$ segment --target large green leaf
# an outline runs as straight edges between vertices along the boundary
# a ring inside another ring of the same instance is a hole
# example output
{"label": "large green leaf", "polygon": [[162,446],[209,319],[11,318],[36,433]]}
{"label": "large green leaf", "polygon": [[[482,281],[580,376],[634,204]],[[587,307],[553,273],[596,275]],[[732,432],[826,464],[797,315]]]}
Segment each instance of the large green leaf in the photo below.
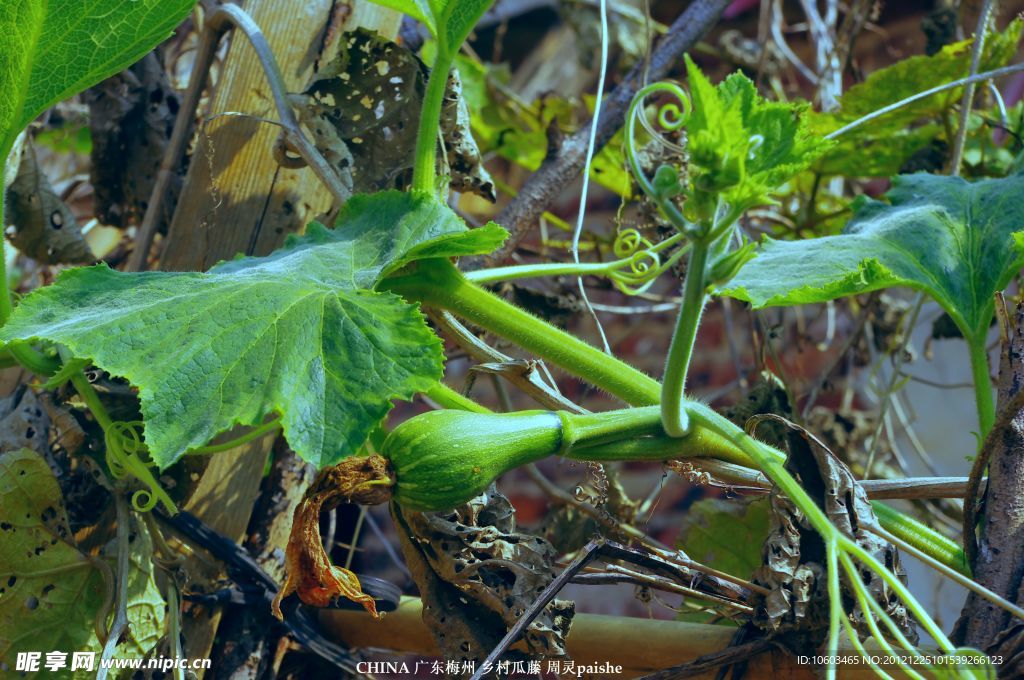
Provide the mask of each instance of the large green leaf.
{"label": "large green leaf", "polygon": [[196,0],[3,0],[0,4],[0,150],[0,161],[4,158],[17,134],[34,118],[51,105],[81,91],[131,64],[169,36],[173,28],[184,19]]}
{"label": "large green leaf", "polygon": [[440,342],[426,326],[418,309],[392,294],[372,290],[381,277],[416,258],[488,253],[501,243],[507,232],[492,225],[470,231],[450,209],[431,198],[396,192],[352,197],[332,231],[318,225],[268,257],[239,259],[216,266],[207,273],[150,272],[130,275],[101,266],[66,271],[50,286],[36,290],[20,304],[0,334],[4,339],[44,339],[56,342],[138,387],[148,446],[153,459],[163,468],[233,425],[258,425],[272,412],[280,413],[287,441],[302,458],[323,467],[355,452],[390,407],[391,400],[407,398],[433,385],[443,372]]}
{"label": "large green leaf", "polygon": [[992,317],[994,293],[1003,289],[1024,264],[1024,175],[970,182],[960,178],[923,174],[896,177],[887,202],[859,199],[854,217],[841,235],[797,241],[766,240],[755,259],[748,263],[721,293],[751,302],[756,307],[812,303],[894,286],[907,286],[927,292],[947,311],[967,338],[975,340],[983,339]]}

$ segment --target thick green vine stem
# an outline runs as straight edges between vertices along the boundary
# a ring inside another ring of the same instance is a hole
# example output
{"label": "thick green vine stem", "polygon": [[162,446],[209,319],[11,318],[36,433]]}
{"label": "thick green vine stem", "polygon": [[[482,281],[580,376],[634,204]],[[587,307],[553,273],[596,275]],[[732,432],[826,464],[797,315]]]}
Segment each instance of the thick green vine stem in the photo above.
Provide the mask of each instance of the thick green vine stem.
{"label": "thick green vine stem", "polygon": [[[648,198],[657,206],[660,213],[683,234],[693,239],[683,290],[683,300],[667,356],[660,399],[662,422],[666,433],[674,437],[684,437],[692,431],[684,405],[685,385],[697,332],[706,301],[706,279],[709,249],[713,239],[708,239],[711,229],[692,224],[683,214],[678,202],[686,187],[679,174],[685,169],[668,164],[659,166],[653,180],[647,176],[638,151],[637,122],[644,127],[651,143],[660,146],[663,153],[654,152],[654,158],[666,155],[681,164],[685,156],[685,148],[664,136],[682,130],[692,113],[692,103],[688,95],[679,85],[669,82],[658,82],[643,88],[635,95],[627,112],[625,138],[626,157],[634,179]],[[644,102],[652,95],[669,96],[669,101],[659,104],[656,117],[660,132],[653,129],[644,110]]]}
{"label": "thick green vine stem", "polygon": [[707,297],[705,279],[709,247],[704,241],[696,241],[693,246],[686,272],[683,290],[683,300],[668,353],[662,385],[661,402],[661,416],[666,433],[674,437],[682,437],[688,435],[691,429],[684,405],[685,386],[697,332]]}
{"label": "thick green vine stem", "polygon": [[[872,507],[879,520],[890,533],[909,544],[968,577],[973,577],[966,558],[965,551],[956,543],[933,529],[918,522],[907,523],[908,517],[897,511],[890,506],[877,501],[872,501]],[[938,555],[942,555],[941,559],[937,558]]]}
{"label": "thick green vine stem", "polygon": [[390,277],[381,283],[380,287],[400,295],[411,301],[418,301],[436,308],[444,309],[502,336],[576,375],[584,375],[592,383],[631,405],[656,405],[659,401],[661,388],[658,382],[617,359],[503,300],[490,292],[469,282],[452,263],[444,259],[419,260],[409,274]]}

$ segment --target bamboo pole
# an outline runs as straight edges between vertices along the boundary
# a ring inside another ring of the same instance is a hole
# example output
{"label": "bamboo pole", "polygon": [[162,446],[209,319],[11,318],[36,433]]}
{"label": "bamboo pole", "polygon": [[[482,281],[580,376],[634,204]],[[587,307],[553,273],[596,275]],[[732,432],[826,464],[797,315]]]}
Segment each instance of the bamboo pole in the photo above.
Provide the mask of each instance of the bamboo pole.
{"label": "bamboo pole", "polygon": [[[731,627],[662,620],[588,614],[575,614],[567,641],[568,653],[578,666],[607,663],[622,667],[621,673],[601,674],[594,677],[613,678],[634,678],[665,668],[681,664],[726,648],[737,629]],[[422,600],[404,596],[397,610],[386,614],[378,623],[363,612],[325,609],[320,612],[320,621],[326,635],[351,648],[377,648],[432,657],[441,656],[430,631],[422,621]],[[788,680],[801,680],[815,678],[811,666],[799,666],[793,657],[774,651],[751,658],[747,678],[767,678],[783,674]],[[711,672],[698,678],[713,678],[715,673]],[[521,643],[513,646],[521,649]]]}

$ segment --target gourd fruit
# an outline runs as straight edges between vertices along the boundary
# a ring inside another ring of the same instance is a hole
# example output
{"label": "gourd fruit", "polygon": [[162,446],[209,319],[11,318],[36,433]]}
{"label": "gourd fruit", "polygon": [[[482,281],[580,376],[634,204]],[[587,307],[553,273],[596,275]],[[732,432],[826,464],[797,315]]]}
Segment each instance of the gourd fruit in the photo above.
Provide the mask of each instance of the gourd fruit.
{"label": "gourd fruit", "polygon": [[448,410],[436,410],[412,417],[394,429],[380,446],[380,454],[389,461],[395,480],[392,497],[406,509],[422,511],[438,511],[450,509],[468,501],[485,490],[493,480],[506,471],[554,455],[590,461],[633,460],[659,461],[694,456],[711,456],[748,464],[748,460],[739,456],[727,436],[698,415],[693,431],[686,438],[670,438],[662,432],[659,407],[645,407],[582,415],[569,413],[535,410],[501,414]]}
{"label": "gourd fruit", "polygon": [[526,411],[513,414],[481,414],[462,411],[436,410],[413,417],[393,430],[383,444],[382,452],[390,462],[396,481],[393,498],[406,508],[423,511],[445,510],[458,506],[484,491],[495,478],[508,470],[546,457],[558,451],[562,444],[561,421],[557,414],[547,411]]}

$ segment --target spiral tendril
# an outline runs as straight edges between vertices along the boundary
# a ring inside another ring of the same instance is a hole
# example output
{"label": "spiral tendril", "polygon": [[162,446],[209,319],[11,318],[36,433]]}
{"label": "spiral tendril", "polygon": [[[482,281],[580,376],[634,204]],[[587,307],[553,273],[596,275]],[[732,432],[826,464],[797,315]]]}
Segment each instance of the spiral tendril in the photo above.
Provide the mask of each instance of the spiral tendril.
{"label": "spiral tendril", "polygon": [[[692,224],[683,214],[678,201],[678,191],[659,190],[655,185],[654,178],[647,175],[640,156],[637,122],[650,139],[644,140],[646,155],[652,154],[647,149],[654,144],[653,159],[674,162],[676,166],[685,165],[687,148],[675,140],[689,120],[693,110],[692,101],[684,89],[675,82],[663,81],[646,86],[637,92],[627,112],[624,148],[631,173],[644,194],[658,206],[660,212],[675,228],[684,233],[692,230]],[[649,116],[644,104],[649,96],[666,94],[672,99],[660,103],[653,116]],[[656,121],[660,129],[655,129],[652,119]],[[678,166],[674,172],[679,173]]]}
{"label": "spiral tendril", "polygon": [[[649,86],[638,92],[635,101],[642,102],[650,95],[660,92],[668,92],[677,100],[660,104],[656,112],[655,117],[661,130],[656,130],[644,112],[642,106],[636,106],[631,113],[635,120],[639,120],[642,127],[650,136],[654,142],[675,154],[686,154],[686,148],[666,137],[665,133],[672,133],[677,132],[685,126],[692,112],[692,103],[689,97],[677,83],[663,82]],[[635,139],[627,139],[627,145],[635,144]]]}
{"label": "spiral tendril", "polygon": [[637,230],[631,228],[620,231],[612,245],[612,251],[618,259],[610,265],[608,276],[619,290],[629,295],[635,295],[645,292],[660,275],[675,265],[688,248],[680,248],[662,263],[661,253],[682,241],[682,234],[677,234],[656,244],[652,243]]}
{"label": "spiral tendril", "polygon": [[621,231],[617,234],[612,246],[613,253],[617,259],[624,259],[630,257],[639,250],[641,246],[648,248],[652,247],[652,243],[648,240],[635,228],[630,228]]}
{"label": "spiral tendril", "polygon": [[145,512],[152,510],[158,503],[162,503],[169,512],[173,513],[177,511],[173,502],[163,489],[150,470],[155,464],[148,460],[148,451],[141,434],[143,423],[139,421],[124,422],[115,420],[104,432],[107,464],[113,477],[119,480],[132,476],[147,487],[136,491],[132,495],[132,506],[136,511]]}

